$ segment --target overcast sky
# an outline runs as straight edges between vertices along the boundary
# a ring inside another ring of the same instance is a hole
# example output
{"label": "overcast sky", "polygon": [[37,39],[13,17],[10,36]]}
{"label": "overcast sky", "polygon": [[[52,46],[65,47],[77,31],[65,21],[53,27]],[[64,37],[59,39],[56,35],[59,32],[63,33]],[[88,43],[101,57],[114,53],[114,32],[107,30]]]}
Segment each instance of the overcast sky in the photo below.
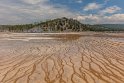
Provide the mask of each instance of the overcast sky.
{"label": "overcast sky", "polygon": [[57,18],[64,17],[73,18],[78,20],[83,23],[93,24],[106,23],[117,23],[115,24],[122,23],[120,24],[124,23],[124,0],[0,0],[0,24],[20,24],[31,23],[39,21],[44,21],[44,20]]}

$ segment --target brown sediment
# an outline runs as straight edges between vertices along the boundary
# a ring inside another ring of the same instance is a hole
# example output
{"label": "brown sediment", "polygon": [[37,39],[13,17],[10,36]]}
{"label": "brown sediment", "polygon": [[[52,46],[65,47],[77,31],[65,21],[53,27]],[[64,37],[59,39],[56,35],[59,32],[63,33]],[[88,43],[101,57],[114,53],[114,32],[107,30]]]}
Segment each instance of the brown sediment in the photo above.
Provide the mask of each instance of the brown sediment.
{"label": "brown sediment", "polygon": [[[9,34],[10,38],[13,37],[13,39],[18,39],[16,40],[9,40],[8,41],[9,37],[4,36],[4,37],[0,35],[0,83],[124,83],[124,42],[123,33],[119,34],[115,33],[96,33],[88,34],[90,33],[70,34],[59,34],[55,35],[55,34],[44,36],[47,37],[51,37],[56,39],[35,39],[35,38],[28,41],[21,41],[19,37],[21,36],[22,39],[21,32],[19,35],[17,34]],[[29,38],[31,34],[27,34],[25,38],[23,33],[23,39]],[[41,34],[39,35],[37,34],[40,38]],[[16,38],[14,38],[15,36],[16,35]]]}

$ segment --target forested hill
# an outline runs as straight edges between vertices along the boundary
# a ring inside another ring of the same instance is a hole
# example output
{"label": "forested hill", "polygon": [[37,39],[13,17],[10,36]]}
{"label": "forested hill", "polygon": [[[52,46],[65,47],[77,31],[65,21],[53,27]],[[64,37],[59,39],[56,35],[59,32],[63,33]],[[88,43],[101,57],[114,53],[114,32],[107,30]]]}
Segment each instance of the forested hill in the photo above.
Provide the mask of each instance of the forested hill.
{"label": "forested hill", "polygon": [[80,31],[84,31],[89,30],[87,25],[85,24],[83,24],[76,20],[72,19],[70,19],[63,17],[64,18],[59,18],[52,20],[48,20],[50,21],[36,23],[32,24],[18,25],[1,25],[0,28],[1,31],[5,31],[16,32],[65,32]]}
{"label": "forested hill", "polygon": [[99,24],[95,25],[83,24],[76,20],[72,19],[69,19],[64,17],[62,18],[58,18],[53,20],[49,20],[45,22],[39,22],[31,24],[17,25],[0,25],[0,32],[34,32],[38,33],[43,32],[72,32],[87,31],[124,31],[124,25],[122,24]]}

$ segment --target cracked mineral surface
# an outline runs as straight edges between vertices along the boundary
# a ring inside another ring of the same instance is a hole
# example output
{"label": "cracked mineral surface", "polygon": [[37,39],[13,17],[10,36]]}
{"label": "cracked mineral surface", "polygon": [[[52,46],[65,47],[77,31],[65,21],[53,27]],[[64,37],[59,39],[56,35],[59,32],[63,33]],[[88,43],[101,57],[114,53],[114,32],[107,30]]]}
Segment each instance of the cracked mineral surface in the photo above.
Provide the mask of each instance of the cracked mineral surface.
{"label": "cracked mineral surface", "polygon": [[81,33],[49,33],[44,33],[46,34],[40,33],[0,33],[0,83],[124,83],[124,33],[105,33],[87,32],[83,32]]}

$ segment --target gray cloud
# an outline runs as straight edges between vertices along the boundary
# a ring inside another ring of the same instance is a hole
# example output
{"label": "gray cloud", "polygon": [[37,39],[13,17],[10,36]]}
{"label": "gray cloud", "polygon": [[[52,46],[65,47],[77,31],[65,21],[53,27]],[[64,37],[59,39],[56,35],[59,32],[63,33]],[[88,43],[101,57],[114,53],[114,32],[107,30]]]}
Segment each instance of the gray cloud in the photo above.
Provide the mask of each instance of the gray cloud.
{"label": "gray cloud", "polygon": [[102,4],[93,3],[89,3],[88,5],[84,7],[84,11],[94,10],[99,9],[102,7]]}
{"label": "gray cloud", "polygon": [[82,0],[74,0],[78,3],[82,3],[84,1]]}
{"label": "gray cloud", "polygon": [[47,0],[19,0],[21,1],[28,4],[37,4],[41,2],[42,3],[47,2]]}
{"label": "gray cloud", "polygon": [[115,5],[115,6],[108,7],[103,10],[100,11],[101,15],[102,14],[110,13],[109,14],[115,13],[121,10],[121,8]]}

